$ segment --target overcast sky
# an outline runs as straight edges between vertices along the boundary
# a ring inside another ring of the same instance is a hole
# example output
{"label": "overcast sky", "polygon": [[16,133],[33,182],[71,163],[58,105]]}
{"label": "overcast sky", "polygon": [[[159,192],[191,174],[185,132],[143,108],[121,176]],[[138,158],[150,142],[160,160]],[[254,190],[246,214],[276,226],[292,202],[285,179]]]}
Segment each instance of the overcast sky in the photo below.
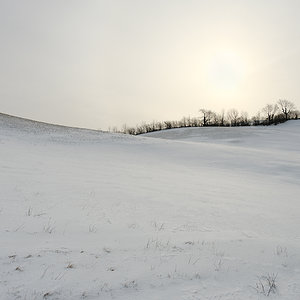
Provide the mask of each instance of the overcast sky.
{"label": "overcast sky", "polygon": [[106,129],[110,126],[135,125],[143,121],[177,119],[188,115],[197,116],[200,108],[216,110],[235,108],[254,114],[266,104],[284,98],[293,101],[300,109],[300,1],[284,0],[209,0],[135,0],[106,0],[47,0],[0,0],[0,112],[66,125]]}

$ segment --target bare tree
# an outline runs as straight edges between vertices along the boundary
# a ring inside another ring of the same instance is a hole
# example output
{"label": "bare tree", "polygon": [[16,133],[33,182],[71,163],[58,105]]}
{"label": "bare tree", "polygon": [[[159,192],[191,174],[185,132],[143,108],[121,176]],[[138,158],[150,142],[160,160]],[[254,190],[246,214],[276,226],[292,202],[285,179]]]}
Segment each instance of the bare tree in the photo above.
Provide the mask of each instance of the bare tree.
{"label": "bare tree", "polygon": [[269,125],[273,122],[275,114],[278,112],[279,108],[277,104],[267,104],[262,110],[262,111],[265,115]]}
{"label": "bare tree", "polygon": [[125,124],[123,124],[121,129],[121,133],[122,133],[126,134],[127,132],[127,128],[129,127]]}
{"label": "bare tree", "polygon": [[157,125],[158,130],[160,130],[164,129],[164,126],[162,122],[158,122]]}
{"label": "bare tree", "polygon": [[221,121],[220,120],[221,117],[217,114],[215,113],[213,113],[211,121],[211,124],[209,125],[216,126],[220,126]]}
{"label": "bare tree", "polygon": [[230,109],[227,113],[227,117],[232,127],[233,126],[237,126],[239,115],[238,111],[235,109]]}
{"label": "bare tree", "polygon": [[252,124],[252,125],[257,126],[257,125],[261,125],[261,116],[259,111],[256,115],[251,118]]}
{"label": "bare tree", "polygon": [[172,122],[170,121],[164,121],[165,127],[167,129],[171,129],[172,127]]}
{"label": "bare tree", "polygon": [[219,115],[219,125],[221,126],[225,126],[225,112],[223,108],[221,112]]}
{"label": "bare tree", "polygon": [[300,111],[298,110],[293,110],[293,112],[292,110],[290,114],[291,118],[296,119],[298,119],[300,115]]}
{"label": "bare tree", "polygon": [[133,127],[127,127],[127,129],[125,133],[128,134],[132,135],[136,135],[136,129]]}
{"label": "bare tree", "polygon": [[243,126],[247,126],[249,125],[248,114],[247,112],[243,111],[242,110],[241,115],[239,119],[240,121],[240,125]]}
{"label": "bare tree", "polygon": [[207,112],[209,112],[205,109],[201,109],[198,111],[202,113],[202,120],[203,126],[206,126],[207,124]]}
{"label": "bare tree", "polygon": [[201,126],[199,118],[192,118],[191,121],[191,126],[193,127],[197,127]]}
{"label": "bare tree", "polygon": [[291,112],[294,110],[295,110],[295,105],[294,103],[290,101],[285,99],[282,99],[278,101],[278,104],[281,110],[284,115],[286,120],[288,120]]}
{"label": "bare tree", "polygon": [[191,119],[190,115],[187,119],[187,126],[190,127],[191,125]]}
{"label": "bare tree", "polygon": [[214,117],[215,113],[213,111],[205,109],[201,109],[199,110],[202,114],[202,124],[203,126],[207,126],[211,125],[211,122]]}

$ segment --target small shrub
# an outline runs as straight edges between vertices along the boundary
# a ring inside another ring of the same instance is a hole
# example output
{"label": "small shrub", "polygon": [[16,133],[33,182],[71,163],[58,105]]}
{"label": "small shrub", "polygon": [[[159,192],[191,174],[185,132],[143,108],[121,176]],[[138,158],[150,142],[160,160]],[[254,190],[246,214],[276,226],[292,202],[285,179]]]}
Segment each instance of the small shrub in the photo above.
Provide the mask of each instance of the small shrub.
{"label": "small shrub", "polygon": [[89,232],[94,233],[98,232],[97,231],[97,227],[94,225],[89,225]]}
{"label": "small shrub", "polygon": [[33,211],[32,207],[29,207],[26,212],[26,216],[31,216]]}
{"label": "small shrub", "polygon": [[69,263],[66,268],[69,269],[73,269],[75,267],[74,264],[70,263]]}
{"label": "small shrub", "polygon": [[277,287],[276,278],[277,280],[277,274],[269,274],[267,275],[258,277],[258,281],[256,284],[255,288],[257,292],[266,296],[268,296],[272,293],[276,293]]}
{"label": "small shrub", "polygon": [[43,231],[50,234],[54,232],[55,228],[52,224],[51,226],[51,218],[49,218],[48,224],[43,227]]}

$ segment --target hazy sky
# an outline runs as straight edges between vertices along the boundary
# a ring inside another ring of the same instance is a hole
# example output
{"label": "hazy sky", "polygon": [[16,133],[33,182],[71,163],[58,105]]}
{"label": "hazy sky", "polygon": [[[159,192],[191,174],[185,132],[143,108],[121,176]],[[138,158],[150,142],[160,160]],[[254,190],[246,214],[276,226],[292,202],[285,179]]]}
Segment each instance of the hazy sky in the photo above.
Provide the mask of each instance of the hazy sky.
{"label": "hazy sky", "polygon": [[0,112],[12,114],[44,121],[75,126],[106,129],[110,126],[126,124],[134,125],[143,121],[179,119],[183,116],[197,116],[200,108],[216,110],[235,108],[254,114],[267,103],[275,102],[280,98],[291,100],[300,108],[300,0],[282,0],[201,0],[121,0],[117,1],[111,0],[47,0],[0,0]]}

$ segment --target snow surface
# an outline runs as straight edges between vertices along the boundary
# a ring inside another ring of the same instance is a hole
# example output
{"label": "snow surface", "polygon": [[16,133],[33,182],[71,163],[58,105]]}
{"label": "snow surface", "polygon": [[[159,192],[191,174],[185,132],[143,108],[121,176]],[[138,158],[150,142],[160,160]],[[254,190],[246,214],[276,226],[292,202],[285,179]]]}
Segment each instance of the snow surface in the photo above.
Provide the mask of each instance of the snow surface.
{"label": "snow surface", "polygon": [[[300,299],[300,200],[300,121],[290,121],[279,126],[234,128],[192,128],[168,130],[135,137],[45,124],[0,114],[0,299],[159,299],[181,300],[212,299],[216,300],[255,299],[278,299],[293,300]],[[276,275],[276,291],[268,296],[263,295],[259,281],[266,285],[264,277]]]}

